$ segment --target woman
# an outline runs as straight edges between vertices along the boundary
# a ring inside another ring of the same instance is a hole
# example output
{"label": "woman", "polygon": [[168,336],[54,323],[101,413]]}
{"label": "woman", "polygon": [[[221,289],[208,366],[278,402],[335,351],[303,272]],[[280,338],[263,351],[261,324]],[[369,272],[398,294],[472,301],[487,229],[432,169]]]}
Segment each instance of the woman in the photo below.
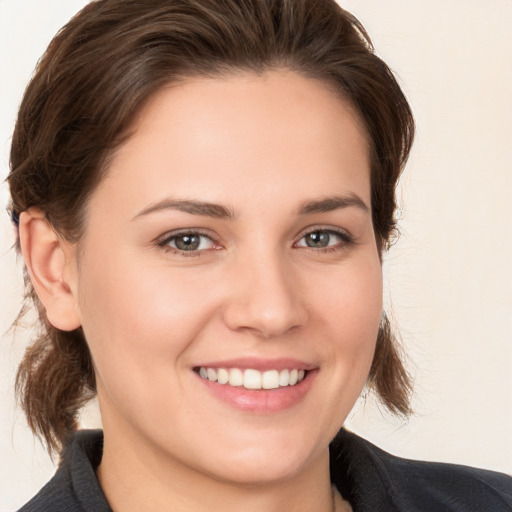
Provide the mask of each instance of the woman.
{"label": "woman", "polygon": [[[52,481],[23,510],[278,510],[412,510],[473,509],[510,510],[512,481],[502,474],[396,459],[340,428],[366,383],[395,414],[409,414],[409,383],[382,310],[381,256],[393,234],[394,188],[412,145],[414,126],[409,106],[387,66],[373,54],[367,34],[353,17],[329,1],[144,1],[106,1],[92,2],[59,33],[50,46],[26,92],[13,137],[10,176],[12,212],[29,278],[28,290],[39,311],[43,332],[29,349],[18,373],[18,386],[29,423],[53,451],[62,451],[60,468]],[[104,431],[73,434],[79,409],[94,394],[98,395]]]}

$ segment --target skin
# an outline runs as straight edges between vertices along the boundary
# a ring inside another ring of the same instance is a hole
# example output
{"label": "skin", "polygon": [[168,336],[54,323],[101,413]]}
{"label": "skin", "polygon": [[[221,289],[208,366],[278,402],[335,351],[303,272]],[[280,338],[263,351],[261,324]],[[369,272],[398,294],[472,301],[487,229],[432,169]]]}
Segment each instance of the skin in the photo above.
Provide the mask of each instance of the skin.
{"label": "skin", "polygon": [[[22,217],[23,245],[30,274],[53,324],[62,328],[83,327],[94,362],[105,438],[104,455],[97,475],[113,510],[275,511],[350,510],[330,486],[328,446],[360,394],[371,366],[382,308],[382,274],[370,211],[370,168],[366,134],[352,108],[323,84],[290,71],[274,70],[261,75],[241,73],[219,79],[192,79],[156,93],[137,118],[130,139],[116,152],[105,179],[92,194],[78,264],[76,248],[51,235],[38,211],[25,212]],[[292,357],[308,363],[316,371],[306,395],[291,407],[268,413],[241,410],[213,396],[192,368],[207,362],[243,357],[266,359]],[[168,198],[222,204],[233,216],[225,218],[189,213],[173,208],[150,209]],[[184,252],[162,242],[178,230],[199,231],[204,235],[199,251]],[[346,204],[328,211],[298,212],[306,204],[336,196],[350,199]],[[305,234],[322,232],[329,242],[323,247],[308,247]],[[38,240],[46,240],[46,250],[38,249]]]}

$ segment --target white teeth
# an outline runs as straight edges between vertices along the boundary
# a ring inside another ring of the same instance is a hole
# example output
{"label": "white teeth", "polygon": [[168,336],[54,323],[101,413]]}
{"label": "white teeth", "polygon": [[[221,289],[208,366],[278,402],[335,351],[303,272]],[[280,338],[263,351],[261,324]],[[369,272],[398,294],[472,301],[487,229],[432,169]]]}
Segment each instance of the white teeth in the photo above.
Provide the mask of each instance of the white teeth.
{"label": "white teeth", "polygon": [[253,369],[247,369],[243,370],[236,368],[227,369],[223,368],[213,368],[199,367],[199,375],[204,379],[236,387],[242,386],[247,389],[253,390],[264,389],[276,389],[280,387],[293,386],[305,379],[306,371],[297,369],[269,370],[263,372]]}
{"label": "white teeth", "polygon": [[242,371],[236,368],[234,368],[229,370],[229,385],[234,386],[242,386],[244,381],[244,379]]}
{"label": "white teeth", "polygon": [[217,372],[217,379],[219,384],[224,384],[228,383],[229,379],[229,375],[228,371],[223,368],[219,368]]}
{"label": "white teeth", "polygon": [[269,371],[265,371],[262,376],[262,389],[275,389],[279,387],[279,372],[276,370],[271,370]]}
{"label": "white teeth", "polygon": [[279,377],[279,385],[281,386],[285,386],[289,385],[289,370],[287,369],[285,369],[281,371]]}
{"label": "white teeth", "polygon": [[251,369],[246,369],[244,372],[244,380],[243,384],[244,388],[249,389],[261,389],[262,375],[259,371]]}

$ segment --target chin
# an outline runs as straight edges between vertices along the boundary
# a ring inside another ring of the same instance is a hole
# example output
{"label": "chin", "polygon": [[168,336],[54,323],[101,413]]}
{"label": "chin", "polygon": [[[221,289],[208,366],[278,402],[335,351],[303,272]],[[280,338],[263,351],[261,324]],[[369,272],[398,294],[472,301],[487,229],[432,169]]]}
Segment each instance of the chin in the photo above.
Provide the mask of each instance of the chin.
{"label": "chin", "polygon": [[303,440],[299,442],[295,439],[279,440],[270,440],[248,443],[241,445],[233,442],[228,449],[209,453],[207,460],[202,460],[203,467],[208,466],[208,473],[215,479],[234,483],[244,486],[259,486],[291,480],[305,472],[324,456],[328,459],[328,442],[317,445],[311,445]]}
{"label": "chin", "polygon": [[259,457],[258,460],[247,460],[243,461],[237,460],[233,465],[221,467],[217,466],[211,474],[213,478],[236,484],[241,486],[252,487],[257,487],[292,480],[307,468],[307,460],[288,458],[278,461],[274,458],[270,460]]}

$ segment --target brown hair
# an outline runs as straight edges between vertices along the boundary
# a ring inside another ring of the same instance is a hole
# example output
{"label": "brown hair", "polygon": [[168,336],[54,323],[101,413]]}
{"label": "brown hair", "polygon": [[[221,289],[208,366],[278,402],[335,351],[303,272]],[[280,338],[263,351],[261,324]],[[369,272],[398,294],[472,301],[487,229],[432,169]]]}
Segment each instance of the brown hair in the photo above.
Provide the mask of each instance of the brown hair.
{"label": "brown hair", "polygon": [[[127,136],[131,121],[149,97],[164,85],[191,76],[222,76],[238,69],[260,73],[270,68],[287,68],[330,84],[354,106],[365,125],[370,143],[373,224],[380,252],[386,247],[394,231],[395,185],[409,154],[415,126],[409,106],[390,69],[374,52],[370,38],[357,20],[331,0],[94,0],[74,17],[56,36],[41,59],[24,95],[12,140],[10,184],[13,219],[30,207],[40,208],[56,232],[71,242],[79,242],[83,232],[87,200],[107,169],[108,158]],[[35,303],[42,331],[25,353],[17,374],[17,391],[32,430],[44,440],[50,450],[58,450],[67,434],[76,428],[78,410],[95,392],[94,370],[82,329],[64,333],[50,325],[30,282],[26,279],[27,297]],[[400,358],[387,320],[384,316],[367,385],[375,389],[382,402],[394,413],[409,414],[410,381]]]}

